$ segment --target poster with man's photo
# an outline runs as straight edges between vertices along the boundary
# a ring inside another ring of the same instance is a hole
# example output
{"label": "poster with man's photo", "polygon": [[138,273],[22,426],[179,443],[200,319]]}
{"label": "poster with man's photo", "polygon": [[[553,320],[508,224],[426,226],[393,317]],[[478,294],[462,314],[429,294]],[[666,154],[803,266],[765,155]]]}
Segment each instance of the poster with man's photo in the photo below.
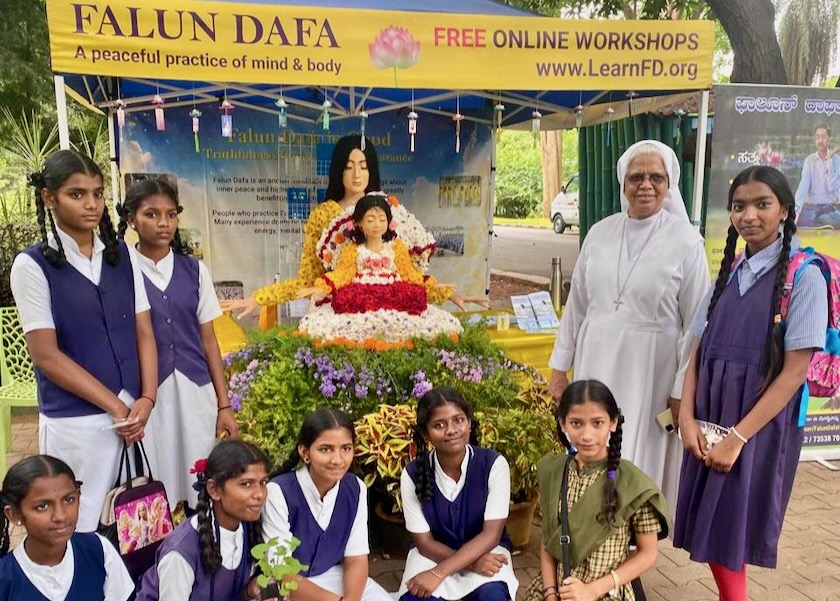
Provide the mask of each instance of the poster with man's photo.
{"label": "poster with man's photo", "polygon": [[[712,146],[710,193],[706,221],[706,248],[713,277],[718,273],[729,225],[727,203],[730,184],[739,172],[752,165],[768,165],[779,169],[787,178],[795,197],[797,220],[797,235],[802,247],[812,247],[819,252],[840,258],[840,89],[785,86],[743,85],[715,86],[714,132]],[[840,397],[822,398],[810,397],[802,459],[827,459],[840,457]]]}

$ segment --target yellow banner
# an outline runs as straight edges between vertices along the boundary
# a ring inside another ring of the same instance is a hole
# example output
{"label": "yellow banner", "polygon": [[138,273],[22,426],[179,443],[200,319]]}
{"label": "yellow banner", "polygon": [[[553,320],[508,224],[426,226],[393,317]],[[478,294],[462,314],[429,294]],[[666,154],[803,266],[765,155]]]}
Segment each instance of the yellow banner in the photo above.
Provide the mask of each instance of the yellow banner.
{"label": "yellow banner", "polygon": [[671,90],[707,88],[710,83],[715,30],[711,21],[594,21],[528,17],[493,16],[174,0],[131,1],[123,0],[46,0],[54,72],[113,76],[256,83],[417,88],[525,90],[570,90],[593,89]]}

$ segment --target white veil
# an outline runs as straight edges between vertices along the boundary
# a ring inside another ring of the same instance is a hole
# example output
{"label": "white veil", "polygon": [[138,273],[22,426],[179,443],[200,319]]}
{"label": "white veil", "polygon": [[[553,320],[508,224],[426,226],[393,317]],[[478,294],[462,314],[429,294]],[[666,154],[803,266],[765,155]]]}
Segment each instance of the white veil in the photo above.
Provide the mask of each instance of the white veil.
{"label": "white veil", "polygon": [[630,146],[619,159],[617,165],[617,177],[619,185],[621,206],[622,211],[626,212],[629,206],[629,202],[624,192],[624,180],[631,160],[642,154],[649,154],[654,152],[661,156],[669,179],[669,187],[663,204],[662,209],[676,216],[681,217],[690,223],[689,217],[679,189],[680,168],[678,158],[672,149],[659,141],[651,140],[642,140]]}

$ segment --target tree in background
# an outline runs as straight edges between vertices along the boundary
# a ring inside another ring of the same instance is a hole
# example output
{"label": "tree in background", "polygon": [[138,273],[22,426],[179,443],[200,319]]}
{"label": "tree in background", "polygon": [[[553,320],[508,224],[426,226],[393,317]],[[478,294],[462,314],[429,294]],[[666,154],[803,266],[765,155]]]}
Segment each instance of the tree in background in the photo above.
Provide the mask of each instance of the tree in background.
{"label": "tree in background", "polygon": [[622,16],[626,18],[659,19],[682,19],[717,18],[726,32],[734,54],[731,81],[742,83],[764,83],[787,84],[787,76],[775,29],[775,8],[772,0],[602,0],[598,1],[582,0],[505,0],[508,4],[544,14],[559,16],[608,17]]}
{"label": "tree in background", "polygon": [[776,0],[777,9],[782,13],[779,29],[779,41],[789,81],[793,85],[818,85],[828,80],[837,49],[840,24],[840,0]]}
{"label": "tree in background", "polygon": [[0,23],[0,106],[7,108],[15,115],[31,111],[49,110],[54,104],[53,82],[49,62],[49,43],[44,0],[2,0],[2,17]]}

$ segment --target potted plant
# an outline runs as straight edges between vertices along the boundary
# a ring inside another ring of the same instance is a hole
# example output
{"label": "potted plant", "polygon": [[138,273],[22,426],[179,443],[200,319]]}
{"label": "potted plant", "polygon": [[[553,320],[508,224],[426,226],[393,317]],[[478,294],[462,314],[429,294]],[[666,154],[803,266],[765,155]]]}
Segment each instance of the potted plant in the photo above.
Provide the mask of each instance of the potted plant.
{"label": "potted plant", "polygon": [[377,534],[383,554],[391,556],[406,556],[408,549],[409,537],[401,511],[400,479],[403,469],[415,456],[413,429],[416,417],[415,409],[407,405],[391,405],[381,404],[377,411],[364,415],[355,423],[356,439],[356,456],[362,471],[364,483],[379,496],[374,503],[374,512],[380,526],[371,530]]}
{"label": "potted plant", "polygon": [[292,537],[288,544],[282,544],[277,536],[264,543],[258,544],[251,551],[252,556],[256,561],[259,568],[259,573],[257,580],[262,592],[261,598],[275,597],[279,599],[287,599],[289,594],[298,588],[298,582],[290,578],[309,568],[292,555],[301,542],[296,538]]}
{"label": "potted plant", "polygon": [[511,488],[511,506],[507,524],[508,532],[514,547],[521,548],[529,544],[534,513],[539,497],[536,464],[547,453],[563,453],[563,448],[557,440],[555,421],[551,413],[541,408],[491,409],[479,416],[480,426],[479,437],[482,445],[494,449],[505,457],[510,464]]}

